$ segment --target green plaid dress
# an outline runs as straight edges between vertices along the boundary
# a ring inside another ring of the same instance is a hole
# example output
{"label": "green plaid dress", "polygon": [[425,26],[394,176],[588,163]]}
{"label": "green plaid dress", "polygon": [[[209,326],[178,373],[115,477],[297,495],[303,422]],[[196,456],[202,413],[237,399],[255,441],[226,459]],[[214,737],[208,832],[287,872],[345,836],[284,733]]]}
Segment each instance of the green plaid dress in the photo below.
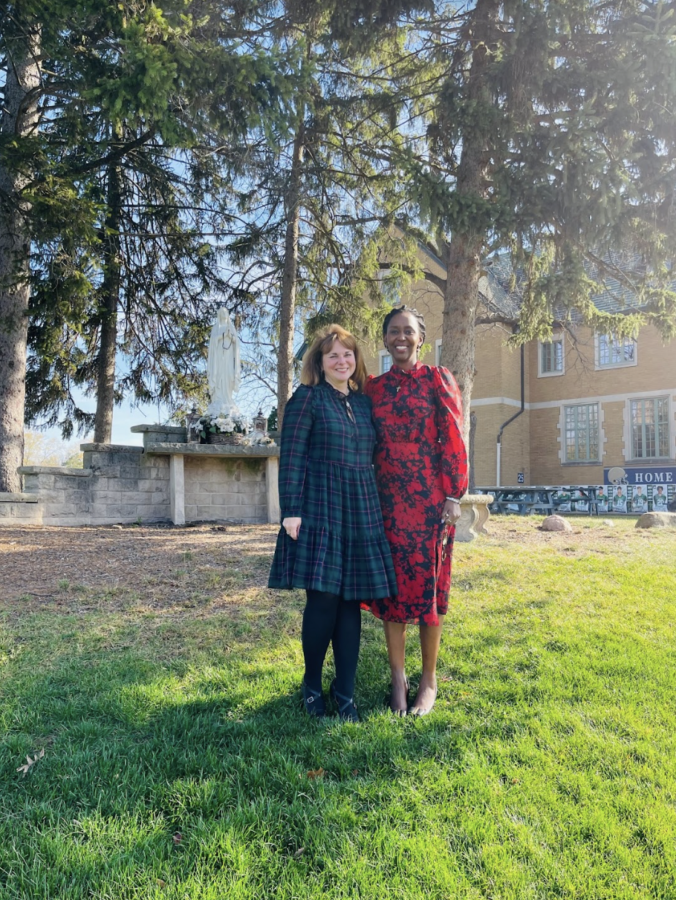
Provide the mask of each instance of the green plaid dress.
{"label": "green plaid dress", "polygon": [[[371,413],[371,401],[364,394],[353,392],[347,398],[324,381],[315,387],[300,386],[289,401],[284,414],[281,441],[279,487],[282,518],[299,516],[302,520],[298,540],[291,539],[282,527],[279,534],[269,579],[269,587],[282,589],[303,588],[331,592],[346,600],[363,601],[397,594],[396,580],[389,546],[385,535],[372,462],[375,434]],[[350,417],[346,402],[350,404],[355,422]]]}

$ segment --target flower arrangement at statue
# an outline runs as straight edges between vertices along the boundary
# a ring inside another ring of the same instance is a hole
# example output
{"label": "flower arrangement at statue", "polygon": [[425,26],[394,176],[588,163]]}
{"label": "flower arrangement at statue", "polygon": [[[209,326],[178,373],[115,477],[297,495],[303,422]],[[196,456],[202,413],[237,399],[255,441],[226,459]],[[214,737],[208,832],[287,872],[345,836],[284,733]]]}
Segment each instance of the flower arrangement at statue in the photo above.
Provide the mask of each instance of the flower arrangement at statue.
{"label": "flower arrangement at statue", "polygon": [[216,416],[206,415],[199,418],[196,430],[203,442],[226,442],[222,439],[228,439],[241,444],[250,443],[247,437],[251,431],[251,426],[248,419],[237,411],[232,411],[227,415],[220,414]]}

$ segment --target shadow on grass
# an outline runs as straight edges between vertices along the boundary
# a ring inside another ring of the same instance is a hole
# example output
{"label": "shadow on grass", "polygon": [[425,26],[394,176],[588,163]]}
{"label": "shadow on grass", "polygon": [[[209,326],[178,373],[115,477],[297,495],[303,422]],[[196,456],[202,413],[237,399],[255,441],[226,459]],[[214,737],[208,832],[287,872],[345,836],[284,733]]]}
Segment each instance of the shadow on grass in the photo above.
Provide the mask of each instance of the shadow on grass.
{"label": "shadow on grass", "polygon": [[[381,828],[399,817],[410,824],[419,816],[420,788],[410,790],[431,763],[462,771],[468,746],[480,741],[492,724],[487,721],[455,734],[440,700],[439,711],[422,720],[397,720],[385,710],[384,699],[388,689],[385,650],[379,626],[367,625],[360,669],[360,707],[365,720],[355,726],[330,717],[319,723],[307,718],[301,708],[298,641],[283,630],[260,645],[240,643],[224,626],[221,651],[205,666],[203,648],[213,649],[210,636],[196,655],[158,664],[152,656],[162,648],[162,633],[154,635],[150,645],[139,642],[129,624],[108,628],[104,649],[97,642],[98,633],[61,618],[59,634],[45,633],[36,653],[51,648],[42,663],[18,657],[3,688],[5,738],[0,746],[1,815],[0,834],[0,894],[9,898],[151,897],[167,883],[184,885],[204,876],[232,887],[232,879],[250,879],[253,893],[273,891],[267,880],[289,865],[320,879],[332,845],[343,859],[352,843],[364,841],[364,828]],[[44,748],[46,753],[23,778],[16,770],[25,756]],[[41,615],[27,625],[27,634],[39,634]],[[456,661],[461,669],[472,666],[469,658]]]}
{"label": "shadow on grass", "polygon": [[[455,897],[615,896],[593,892],[621,874],[665,897],[672,886],[669,803],[654,800],[653,784],[671,783],[664,762],[674,729],[660,717],[672,701],[673,681],[665,648],[652,633],[617,636],[617,621],[636,622],[626,605],[606,620],[583,620],[573,606],[566,624],[552,624],[564,607],[543,599],[540,588],[509,603],[466,591],[466,605],[452,610],[440,660],[441,691],[434,714],[421,720],[394,718],[385,711],[388,663],[380,626],[366,617],[356,693],[364,719],[360,725],[309,721],[301,710],[300,594],[242,616],[220,613],[179,620],[100,610],[78,616],[42,611],[8,619],[0,643],[3,741],[0,747],[0,894],[1,898],[188,898]],[[409,668],[414,681],[420,658],[416,634],[410,635]],[[16,767],[44,747],[45,753],[23,778]]]}

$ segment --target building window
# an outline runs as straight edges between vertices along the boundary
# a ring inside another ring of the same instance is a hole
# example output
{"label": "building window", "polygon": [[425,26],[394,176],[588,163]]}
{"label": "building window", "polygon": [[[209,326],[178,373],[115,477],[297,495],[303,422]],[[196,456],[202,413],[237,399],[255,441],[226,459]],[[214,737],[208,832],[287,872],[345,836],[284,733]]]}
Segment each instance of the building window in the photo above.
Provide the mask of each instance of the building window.
{"label": "building window", "polygon": [[633,459],[656,458],[669,458],[669,397],[630,400],[630,411]]}
{"label": "building window", "polygon": [[379,374],[384,374],[391,369],[392,362],[392,358],[390,354],[385,350],[381,350],[379,353]]}
{"label": "building window", "polygon": [[564,407],[565,457],[565,462],[596,462],[600,459],[599,448],[599,405],[595,403]]}
{"label": "building window", "polygon": [[435,345],[435,365],[440,367],[441,363],[441,358],[442,340],[437,338]]}
{"label": "building window", "polygon": [[549,342],[539,342],[539,376],[554,375],[563,374],[564,368],[563,345],[563,337],[558,337]]}
{"label": "building window", "polygon": [[636,365],[637,357],[637,345],[635,339],[629,337],[617,338],[612,335],[597,335],[597,368],[611,368]]}

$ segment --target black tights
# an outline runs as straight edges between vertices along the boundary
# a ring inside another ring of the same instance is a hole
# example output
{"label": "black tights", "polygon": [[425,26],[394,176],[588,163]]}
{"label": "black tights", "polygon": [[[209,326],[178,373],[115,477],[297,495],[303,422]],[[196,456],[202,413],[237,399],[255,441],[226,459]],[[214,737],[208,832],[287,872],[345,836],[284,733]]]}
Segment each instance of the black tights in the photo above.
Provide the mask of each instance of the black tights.
{"label": "black tights", "polygon": [[305,682],[312,690],[321,691],[322,683],[322,669],[328,646],[332,642],[335,664],[337,693],[349,698],[353,696],[361,633],[361,611],[358,601],[345,601],[340,596],[326,592],[309,589],[307,593],[307,601],[303,616],[302,631],[302,642],[305,664]]}

